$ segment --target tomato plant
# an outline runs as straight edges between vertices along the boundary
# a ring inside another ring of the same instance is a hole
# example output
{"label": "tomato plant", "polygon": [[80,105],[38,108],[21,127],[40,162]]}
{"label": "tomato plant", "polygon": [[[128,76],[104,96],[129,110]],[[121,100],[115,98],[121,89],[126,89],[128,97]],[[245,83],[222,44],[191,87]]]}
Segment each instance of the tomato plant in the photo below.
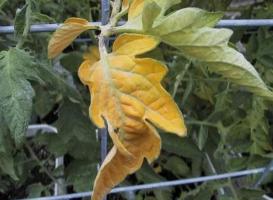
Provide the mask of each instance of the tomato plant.
{"label": "tomato plant", "polygon": [[[54,157],[65,155],[64,176],[68,192],[87,191],[94,185],[94,199],[101,199],[111,188],[120,183],[127,185],[198,176],[264,166],[272,159],[271,109],[272,93],[271,89],[272,79],[271,30],[267,28],[253,28],[251,32],[243,29],[233,31],[223,28],[213,28],[222,17],[227,18],[233,10],[245,18],[272,18],[272,3],[264,2],[253,4],[249,7],[229,1],[219,2],[212,0],[204,4],[203,1],[153,0],[114,1],[112,5],[112,13],[109,24],[101,26],[91,22],[99,19],[100,14],[99,2],[86,0],[78,1],[61,1],[33,0],[19,1],[14,3],[3,0],[0,4],[2,25],[15,24],[15,35],[0,35],[0,111],[1,125],[0,136],[1,148],[0,193],[3,198],[35,197],[52,194],[52,182],[56,181],[60,169],[54,169]],[[272,176],[268,178],[259,189],[251,189],[259,175],[232,181],[216,181],[193,186],[189,185],[166,190],[142,191],[136,194],[136,199],[261,199],[261,195],[272,193]],[[96,127],[90,122],[88,114],[96,126],[107,128],[113,142],[108,147],[112,147],[96,178],[99,152],[95,134]],[[31,139],[25,137],[28,125],[33,123],[48,123],[57,127],[58,134],[41,134]],[[55,33],[29,33],[30,24],[61,22],[68,18],[65,22]],[[104,37],[116,36],[109,48],[105,45]],[[81,38],[91,38],[83,44]],[[122,25],[118,25],[119,21],[126,22]],[[91,105],[89,110],[90,96],[91,91]],[[224,189],[224,193],[220,193],[219,189]],[[126,176],[135,173],[124,180]],[[20,8],[14,12],[19,4]]]}

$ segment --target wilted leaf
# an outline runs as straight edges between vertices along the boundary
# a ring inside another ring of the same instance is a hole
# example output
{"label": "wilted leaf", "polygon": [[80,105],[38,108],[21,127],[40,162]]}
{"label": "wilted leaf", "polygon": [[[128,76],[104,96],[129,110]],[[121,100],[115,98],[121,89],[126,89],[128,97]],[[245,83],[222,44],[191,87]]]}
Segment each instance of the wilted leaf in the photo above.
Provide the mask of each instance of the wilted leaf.
{"label": "wilted leaf", "polygon": [[57,56],[68,46],[72,43],[72,41],[76,39],[76,37],[80,35],[81,33],[90,29],[96,29],[96,27],[89,24],[87,20],[79,18],[68,18],[64,23],[53,35],[50,41],[49,40],[48,51],[48,56],[49,58],[53,58]]}
{"label": "wilted leaf", "polygon": [[109,153],[100,170],[95,182],[93,199],[100,199],[114,186],[119,183],[128,175],[140,168],[144,158],[146,158],[151,162],[159,155],[160,147],[160,138],[150,122],[165,130],[175,133],[181,136],[185,135],[186,130],[181,113],[169,94],[163,88],[160,83],[167,71],[166,67],[158,61],[147,58],[135,58],[134,56],[150,50],[154,48],[158,42],[152,37],[133,34],[126,34],[118,37],[113,46],[113,53],[92,65],[92,61],[86,60],[81,66],[79,72],[79,76],[84,84],[88,85],[92,95],[90,111],[90,115],[95,124],[101,128],[105,127],[103,118],[106,120],[109,132],[115,145]]}

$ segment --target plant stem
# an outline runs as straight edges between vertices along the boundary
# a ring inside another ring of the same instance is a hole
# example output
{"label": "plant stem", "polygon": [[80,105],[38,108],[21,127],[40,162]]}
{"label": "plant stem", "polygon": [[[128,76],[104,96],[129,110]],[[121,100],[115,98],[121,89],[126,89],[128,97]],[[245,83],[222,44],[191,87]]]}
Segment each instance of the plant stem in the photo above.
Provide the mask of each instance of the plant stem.
{"label": "plant stem", "polygon": [[213,127],[218,128],[218,125],[216,124],[204,121],[190,120],[185,122],[189,125],[200,125]]}
{"label": "plant stem", "polygon": [[120,19],[125,15],[128,13],[128,8],[125,9],[118,13],[112,18],[111,19],[110,21],[111,27],[115,27]]}
{"label": "plant stem", "polygon": [[26,0],[27,7],[25,19],[25,24],[26,22],[23,33],[16,46],[18,48],[22,48],[23,44],[24,46],[25,40],[26,40],[30,29],[31,23],[30,21],[31,17],[31,2],[28,0]]}
{"label": "plant stem", "polygon": [[112,19],[113,18],[118,14],[122,3],[121,0],[115,0],[114,2],[112,11],[110,19],[111,18]]}
{"label": "plant stem", "polygon": [[54,182],[60,184],[58,180],[54,178],[54,177],[43,164],[40,160],[36,155],[32,148],[31,147],[27,141],[25,144],[25,145],[31,156],[38,164],[48,177]]}
{"label": "plant stem", "polygon": [[191,62],[190,62],[186,64],[184,69],[176,78],[176,82],[175,82],[172,96],[174,99],[177,93],[178,88],[181,83],[183,79],[191,64]]}
{"label": "plant stem", "polygon": [[228,186],[230,189],[234,198],[234,200],[240,200],[234,187],[233,186],[233,185],[230,178],[228,180]]}

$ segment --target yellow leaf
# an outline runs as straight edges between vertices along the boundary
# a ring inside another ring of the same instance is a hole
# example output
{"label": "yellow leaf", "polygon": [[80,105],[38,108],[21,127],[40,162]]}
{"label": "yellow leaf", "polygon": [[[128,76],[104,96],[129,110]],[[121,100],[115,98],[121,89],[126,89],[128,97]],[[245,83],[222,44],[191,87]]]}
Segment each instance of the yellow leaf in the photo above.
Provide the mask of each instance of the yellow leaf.
{"label": "yellow leaf", "polygon": [[124,143],[127,148],[134,156],[129,157],[124,155],[118,151],[116,146],[113,147],[107,156],[100,169],[95,181],[93,191],[92,200],[102,200],[105,194],[109,192],[116,184],[122,182],[126,176],[133,173],[138,170],[141,166],[144,158],[147,158],[150,162],[157,158],[160,152],[161,144],[161,140],[155,129],[146,126],[143,133],[139,133],[131,134],[129,139]]}
{"label": "yellow leaf", "polygon": [[104,195],[113,187],[122,181],[127,175],[132,173],[139,169],[145,158],[151,163],[158,156],[160,151],[161,141],[156,130],[153,126],[157,126],[169,132],[175,133],[182,137],[186,134],[186,130],[181,112],[171,97],[161,85],[160,83],[167,72],[167,67],[161,63],[153,59],[147,58],[135,58],[136,55],[146,52],[156,47],[158,41],[150,36],[139,35],[135,34],[125,34],[118,37],[113,46],[113,53],[101,58],[102,59],[94,64],[88,57],[81,66],[79,70],[79,76],[82,82],[88,86],[92,96],[90,110],[90,115],[93,121],[98,127],[103,128],[105,125],[104,119],[107,123],[109,132],[114,144],[114,146],[104,162],[97,176],[94,186],[93,200],[101,200]]}
{"label": "yellow leaf", "polygon": [[130,20],[134,18],[135,18],[140,15],[144,7],[144,0],[133,0],[130,6],[128,13],[128,19]]}
{"label": "yellow leaf", "polygon": [[119,37],[118,37],[113,45],[113,52],[120,55],[137,55],[142,54],[151,50],[152,49],[153,49],[159,44],[159,40],[152,36],[147,35],[135,34],[123,34]]}
{"label": "yellow leaf", "polygon": [[122,3],[122,10],[129,8],[129,2],[130,4],[129,0],[123,0]]}
{"label": "yellow leaf", "polygon": [[89,24],[87,20],[79,18],[68,18],[61,27],[56,30],[49,42],[48,49],[48,56],[49,58],[53,58],[59,55],[65,48],[71,44],[73,40],[75,40],[77,36],[81,34],[83,32],[90,29],[95,29],[96,27]]}
{"label": "yellow leaf", "polygon": [[99,51],[98,47],[94,46],[91,46],[88,50],[84,55],[83,58],[86,60],[91,60],[89,61],[93,64],[99,60],[100,58]]}

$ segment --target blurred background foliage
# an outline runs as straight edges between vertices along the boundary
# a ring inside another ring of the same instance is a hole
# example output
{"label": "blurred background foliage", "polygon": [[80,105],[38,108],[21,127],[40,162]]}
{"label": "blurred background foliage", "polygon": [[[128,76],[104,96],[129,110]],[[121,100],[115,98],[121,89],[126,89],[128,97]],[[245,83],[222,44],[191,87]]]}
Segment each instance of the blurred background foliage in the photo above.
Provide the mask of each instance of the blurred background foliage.
{"label": "blurred background foliage", "polygon": [[[261,98],[254,96],[241,88],[228,82],[216,74],[210,73],[193,62],[186,60],[182,55],[165,45],[147,54],[164,62],[169,66],[169,73],[163,84],[173,96],[184,114],[188,129],[188,137],[183,139],[170,134],[161,133],[163,143],[161,157],[150,166],[145,163],[141,170],[127,178],[121,185],[132,185],[200,176],[261,167],[269,163],[273,158],[273,114],[272,103],[265,101]],[[77,70],[82,60],[82,53],[91,45],[96,45],[95,33],[90,32],[82,35],[57,58],[52,61],[47,60],[47,44],[51,33],[28,33],[21,48],[29,56],[24,59],[30,59],[41,80],[37,81],[30,81],[35,93],[33,101],[30,124],[46,123],[55,126],[58,130],[58,134],[40,134],[32,138],[25,139],[18,145],[3,118],[4,112],[0,116],[0,199],[15,199],[27,197],[36,197],[52,195],[53,191],[53,182],[60,177],[60,171],[64,169],[65,189],[70,193],[90,190],[96,174],[100,156],[99,143],[96,137],[96,129],[92,124],[88,116],[88,108],[90,100],[88,90],[80,82],[77,76]],[[66,18],[74,16],[85,18],[91,21],[98,21],[101,15],[99,1],[89,0],[0,0],[0,25],[15,25],[16,34],[0,34],[0,50],[4,51],[19,44],[24,29],[28,24],[47,23],[62,23]],[[234,180],[215,181],[199,184],[194,184],[162,190],[146,191],[137,192],[133,198],[138,200],[170,200],[174,199],[205,200],[213,199],[224,200],[260,200],[264,194],[273,196],[273,177],[271,173],[258,189],[251,188],[260,176],[251,176]],[[266,27],[258,28],[235,28],[231,44],[245,55],[252,63],[268,86],[272,89],[273,83],[273,37],[272,28]],[[191,6],[199,7],[211,11],[224,11],[226,19],[254,19],[273,18],[273,4],[271,0],[250,1],[212,0],[183,0],[175,9]],[[54,158],[63,155],[65,160],[64,166],[54,169]],[[132,198],[125,194],[110,195],[109,199],[127,199]],[[0,93],[6,89],[0,86]]]}

